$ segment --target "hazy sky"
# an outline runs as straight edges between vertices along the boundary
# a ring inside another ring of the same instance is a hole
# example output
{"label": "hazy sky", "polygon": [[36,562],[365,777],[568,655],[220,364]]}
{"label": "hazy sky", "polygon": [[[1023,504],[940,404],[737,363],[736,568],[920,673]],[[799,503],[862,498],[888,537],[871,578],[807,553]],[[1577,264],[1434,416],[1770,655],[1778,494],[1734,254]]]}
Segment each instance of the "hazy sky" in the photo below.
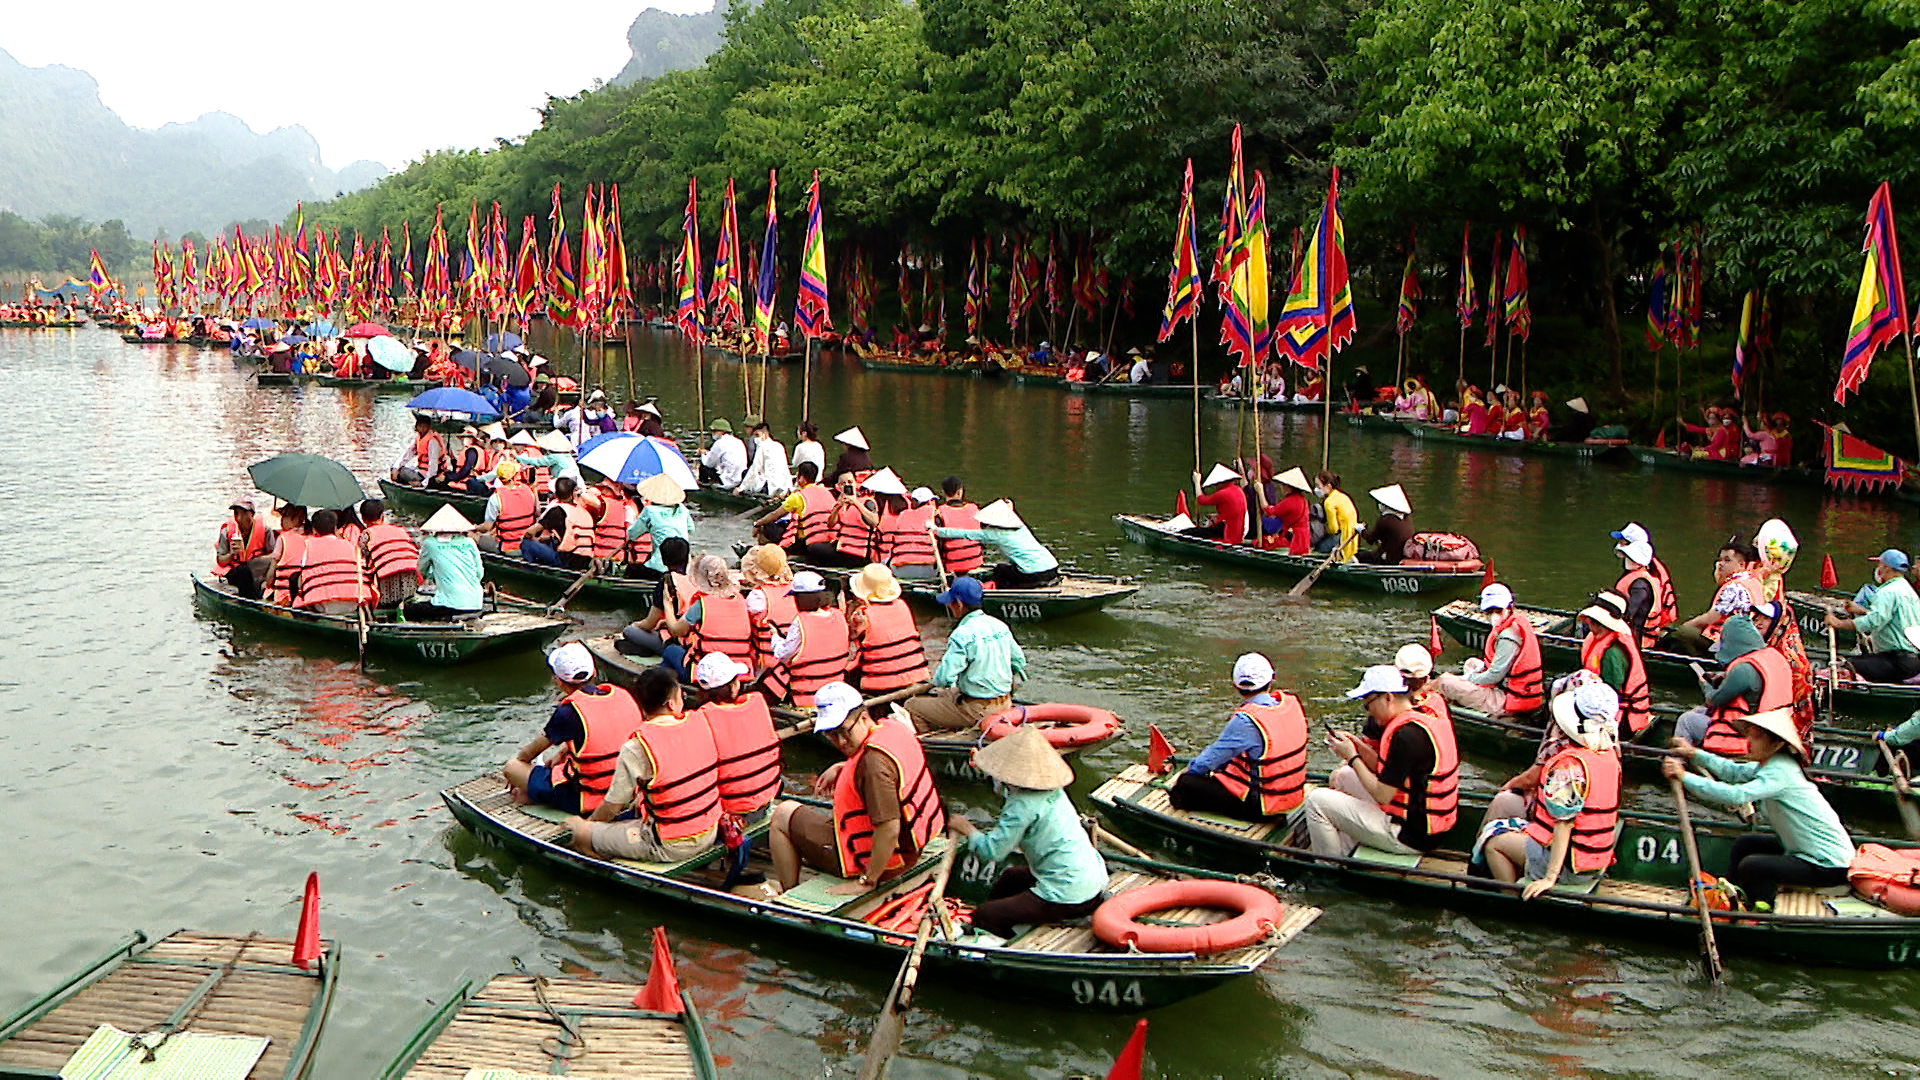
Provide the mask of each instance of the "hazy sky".
{"label": "hazy sky", "polygon": [[239,116],[258,132],[299,123],[316,137],[329,167],[368,157],[395,168],[433,148],[487,146],[496,137],[517,137],[532,129],[546,94],[565,96],[618,73],[630,55],[624,32],[637,13],[649,6],[677,12],[706,11],[711,0],[578,0],[530,4],[427,2],[416,0],[332,0],[314,5],[255,0],[178,0],[164,4],[95,0],[81,8],[26,2],[12,4],[0,26],[0,46],[31,67],[57,63],[87,71],[99,82],[103,101],[130,124],[146,128],[222,110]]}

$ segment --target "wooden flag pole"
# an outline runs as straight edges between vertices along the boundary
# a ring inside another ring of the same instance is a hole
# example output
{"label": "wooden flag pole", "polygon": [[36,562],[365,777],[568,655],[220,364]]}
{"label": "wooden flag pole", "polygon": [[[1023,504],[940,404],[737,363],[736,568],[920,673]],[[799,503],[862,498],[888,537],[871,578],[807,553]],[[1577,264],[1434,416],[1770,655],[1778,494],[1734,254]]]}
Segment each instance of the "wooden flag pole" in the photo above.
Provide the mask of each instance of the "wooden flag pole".
{"label": "wooden flag pole", "polygon": [[1322,378],[1323,410],[1323,448],[1321,466],[1322,471],[1329,470],[1332,390],[1331,383],[1331,349],[1329,348],[1323,357]]}
{"label": "wooden flag pole", "polygon": [[1459,354],[1459,381],[1465,383],[1465,357],[1467,333],[1468,328],[1464,323],[1460,329]]}
{"label": "wooden flag pole", "polygon": [[1909,348],[1907,357],[1910,397],[1914,416],[1917,444],[1920,444],[1920,386],[1915,385],[1915,349],[1911,321],[1909,321],[1906,337]]}
{"label": "wooden flag pole", "polygon": [[1198,321],[1197,315],[1190,320],[1192,347],[1192,398],[1194,423],[1193,434],[1194,438],[1195,472],[1202,471],[1201,404],[1198,365]]}
{"label": "wooden flag pole", "polygon": [[1405,334],[1401,332],[1398,336],[1398,343],[1396,373],[1394,384],[1396,395],[1400,393],[1405,381],[1405,357],[1406,349]]}

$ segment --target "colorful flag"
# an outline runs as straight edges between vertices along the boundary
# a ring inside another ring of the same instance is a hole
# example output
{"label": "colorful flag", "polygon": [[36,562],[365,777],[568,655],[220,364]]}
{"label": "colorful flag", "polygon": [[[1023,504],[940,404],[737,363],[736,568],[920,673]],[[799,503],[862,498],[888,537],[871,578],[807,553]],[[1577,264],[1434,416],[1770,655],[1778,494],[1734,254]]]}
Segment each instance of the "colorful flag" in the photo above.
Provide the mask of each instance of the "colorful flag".
{"label": "colorful flag", "polygon": [[1752,348],[1758,290],[1751,289],[1746,293],[1743,303],[1740,325],[1730,377],[1734,396],[1738,401],[1741,397],[1748,359],[1748,350]]}
{"label": "colorful flag", "polygon": [[90,250],[89,277],[89,290],[96,302],[110,287],[111,282],[96,248]]}
{"label": "colorful flag", "polygon": [[1876,491],[1889,487],[1897,489],[1903,485],[1906,469],[1902,460],[1852,435],[1843,424],[1830,427],[1822,423],[1826,437],[1823,441],[1823,456],[1826,467],[1825,481],[1828,486],[1845,491]]}
{"label": "colorful flag", "polygon": [[754,312],[751,353],[769,355],[776,284],[777,224],[777,170],[770,170],[765,232],[759,260]]}
{"label": "colorful flag", "polygon": [[1302,263],[1276,325],[1280,347],[1294,362],[1315,370],[1351,339],[1356,329],[1344,244],[1344,231],[1338,208],[1338,168],[1332,171],[1327,197],[1318,224],[1310,237]]}
{"label": "colorful flag", "polygon": [[1469,244],[1470,238],[1470,222],[1463,226],[1461,256],[1456,297],[1456,311],[1462,331],[1471,326],[1478,307],[1477,293],[1471,265]]}
{"label": "colorful flag", "polygon": [[610,292],[607,298],[610,320],[625,320],[632,301],[632,290],[621,215],[618,185],[612,185],[610,197],[610,206],[602,204],[610,231],[607,241],[607,269],[606,274]]}
{"label": "colorful flag", "polygon": [[1396,333],[1403,337],[1410,330],[1418,315],[1418,302],[1424,298],[1419,279],[1416,260],[1417,252],[1413,239],[1410,235],[1410,247],[1404,269],[1400,290],[1396,318]]}
{"label": "colorful flag", "polygon": [[1531,319],[1529,297],[1528,269],[1524,248],[1526,234],[1524,226],[1516,226],[1510,247],[1503,299],[1504,318],[1511,334],[1517,334],[1524,341],[1529,340]]}
{"label": "colorful flag", "polygon": [[1876,350],[1909,330],[1908,314],[1888,183],[1882,182],[1870,200],[1863,251],[1866,258],[1840,375],[1835,392],[1835,401],[1845,405],[1845,396],[1864,382]]}
{"label": "colorful flag", "polygon": [[1485,343],[1489,348],[1493,348],[1497,340],[1498,329],[1501,322],[1499,315],[1502,271],[1502,252],[1501,233],[1496,228],[1494,236],[1492,257],[1490,263],[1490,277],[1486,292],[1487,330]]}
{"label": "colorful flag", "polygon": [[1668,291],[1668,278],[1663,255],[1652,276],[1645,334],[1645,341],[1651,352],[1658,353],[1666,343]]}
{"label": "colorful flag", "polygon": [[[537,248],[537,231],[534,217],[530,214],[525,216],[522,228],[522,241],[515,271],[513,285],[513,304],[523,323],[538,300],[541,280],[541,270]],[[408,275],[410,287],[410,270],[404,272]]]}
{"label": "colorful flag", "polygon": [[985,292],[980,239],[976,237],[970,241],[969,263],[964,306],[965,317],[969,338],[977,342],[981,329]]}
{"label": "colorful flag", "polygon": [[910,331],[916,325],[913,308],[913,292],[909,267],[910,259],[909,251],[903,243],[897,261],[898,268],[897,289],[903,322]]}
{"label": "colorful flag", "polygon": [[824,244],[819,172],[816,168],[810,185],[806,227],[801,258],[795,323],[799,330],[809,338],[815,338],[832,329],[829,302],[827,268]]}
{"label": "colorful flag", "polygon": [[723,200],[709,295],[713,324],[720,330],[737,329],[743,325],[744,314],[740,267],[740,248],[734,179],[730,177]]}
{"label": "colorful flag", "polygon": [[1060,272],[1054,234],[1050,228],[1048,239],[1047,257],[1044,273],[1048,313],[1058,315],[1061,309],[1060,294]]}
{"label": "colorful flag", "polygon": [[578,288],[561,200],[561,185],[557,181],[553,188],[550,215],[551,228],[547,268],[547,303],[549,319],[555,326],[572,327],[577,325]]}
{"label": "colorful flag", "polygon": [[703,344],[705,336],[704,315],[701,300],[701,260],[698,230],[697,177],[690,177],[688,198],[684,215],[682,249],[677,261],[677,301],[675,321],[682,334],[696,345]]}
{"label": "colorful flag", "polygon": [[1176,226],[1168,288],[1168,294],[1157,341],[1166,342],[1181,321],[1193,318],[1197,314],[1202,286],[1197,265],[1197,241],[1193,194],[1193,167],[1190,157],[1187,162]]}

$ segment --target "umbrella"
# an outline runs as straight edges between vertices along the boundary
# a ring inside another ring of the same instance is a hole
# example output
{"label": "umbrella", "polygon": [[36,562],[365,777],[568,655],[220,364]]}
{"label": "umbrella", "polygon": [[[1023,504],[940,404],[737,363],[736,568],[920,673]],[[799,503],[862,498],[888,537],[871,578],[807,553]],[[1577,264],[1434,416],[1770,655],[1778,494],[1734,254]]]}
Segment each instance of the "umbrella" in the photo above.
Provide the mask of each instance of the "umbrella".
{"label": "umbrella", "polygon": [[308,342],[309,338],[302,334],[295,332],[290,332],[282,336],[281,341],[291,345]]}
{"label": "umbrella", "polygon": [[275,324],[272,320],[257,316],[249,318],[241,324],[243,328],[256,330],[273,328]]}
{"label": "umbrella", "polygon": [[327,319],[317,319],[308,324],[308,330],[314,337],[325,338],[335,336],[337,332],[337,327]]}
{"label": "umbrella", "polygon": [[403,374],[411,371],[415,362],[415,355],[412,349],[391,336],[379,336],[371,339],[367,345],[367,352],[374,361],[390,371]]}
{"label": "umbrella", "polygon": [[452,353],[450,358],[452,362],[460,366],[477,372],[483,359],[487,358],[482,353],[472,350],[459,350]]}
{"label": "umbrella", "polygon": [[366,497],[357,480],[345,465],[323,456],[289,451],[250,466],[248,472],[258,489],[292,504],[330,508],[354,505]]}
{"label": "umbrella", "polygon": [[663,439],[626,432],[616,432],[598,435],[582,444],[576,458],[579,466],[626,484],[634,484],[654,475],[666,475],[686,490],[697,490],[699,485],[694,473],[676,445]]}
{"label": "umbrella", "polygon": [[484,397],[471,391],[454,387],[443,387],[426,391],[407,403],[407,408],[414,410],[427,410],[436,412],[466,414],[475,417],[497,417],[500,411]]}
{"label": "umbrella", "polygon": [[522,337],[510,332],[499,332],[488,336],[485,343],[488,351],[493,352],[502,352],[520,347],[523,343]]}
{"label": "umbrella", "polygon": [[384,336],[389,336],[388,330],[380,325],[368,322],[356,323],[348,329],[345,336],[349,338],[374,338]]}
{"label": "umbrella", "polygon": [[501,380],[508,386],[523,387],[531,384],[532,376],[521,364],[503,357],[488,356],[482,361],[481,372]]}

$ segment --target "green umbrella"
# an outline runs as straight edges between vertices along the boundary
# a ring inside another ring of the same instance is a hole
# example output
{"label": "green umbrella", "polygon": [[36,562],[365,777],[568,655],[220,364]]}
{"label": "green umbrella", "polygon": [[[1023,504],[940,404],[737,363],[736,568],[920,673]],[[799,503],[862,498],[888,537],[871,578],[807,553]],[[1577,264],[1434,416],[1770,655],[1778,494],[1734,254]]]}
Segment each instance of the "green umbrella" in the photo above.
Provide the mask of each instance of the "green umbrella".
{"label": "green umbrella", "polygon": [[288,452],[249,466],[249,473],[258,489],[292,504],[325,508],[339,508],[356,504],[366,497],[359,483],[347,467],[325,456],[299,452]]}

